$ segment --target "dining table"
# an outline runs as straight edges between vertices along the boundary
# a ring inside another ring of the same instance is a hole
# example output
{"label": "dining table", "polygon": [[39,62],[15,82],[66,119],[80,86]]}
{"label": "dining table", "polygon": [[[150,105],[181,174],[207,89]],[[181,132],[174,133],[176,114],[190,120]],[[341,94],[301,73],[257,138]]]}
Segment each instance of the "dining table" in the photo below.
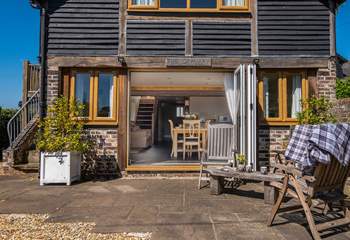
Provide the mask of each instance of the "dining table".
{"label": "dining table", "polygon": [[[174,156],[176,159],[178,156],[178,142],[179,136],[183,135],[185,133],[190,132],[190,129],[185,129],[181,126],[180,126],[173,128],[173,138]],[[200,129],[201,141],[201,148],[205,149],[206,148],[207,136],[208,129],[203,126],[202,128],[202,125]]]}

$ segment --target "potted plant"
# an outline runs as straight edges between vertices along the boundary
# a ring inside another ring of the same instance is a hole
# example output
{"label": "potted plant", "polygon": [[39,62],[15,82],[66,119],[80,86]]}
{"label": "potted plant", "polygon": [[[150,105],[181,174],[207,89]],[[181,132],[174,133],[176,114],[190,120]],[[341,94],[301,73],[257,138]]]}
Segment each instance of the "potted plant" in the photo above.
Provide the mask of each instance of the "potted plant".
{"label": "potted plant", "polygon": [[64,97],[59,97],[48,110],[47,116],[40,122],[39,127],[41,130],[38,135],[37,144],[37,148],[41,151],[40,168],[40,185],[51,183],[65,183],[69,185],[74,181],[79,181],[80,179],[81,162],[82,154],[87,150],[89,146],[88,142],[84,138],[83,122],[79,118],[83,110],[83,105],[70,101]]}
{"label": "potted plant", "polygon": [[245,170],[246,162],[246,158],[244,154],[239,154],[237,155],[238,167],[238,171],[244,172]]}

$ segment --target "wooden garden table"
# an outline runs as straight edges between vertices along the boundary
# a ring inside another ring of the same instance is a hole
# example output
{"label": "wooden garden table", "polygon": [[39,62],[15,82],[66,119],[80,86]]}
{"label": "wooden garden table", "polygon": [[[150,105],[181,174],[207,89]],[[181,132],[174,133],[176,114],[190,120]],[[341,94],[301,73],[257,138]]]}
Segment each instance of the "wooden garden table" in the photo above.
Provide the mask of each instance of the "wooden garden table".
{"label": "wooden garden table", "polygon": [[282,182],[285,175],[268,173],[269,174],[265,175],[259,172],[241,172],[237,171],[230,167],[226,167],[218,169],[209,169],[205,170],[210,174],[210,184],[211,194],[218,195],[222,193],[224,188],[224,178],[235,178],[245,180],[249,180],[262,181],[264,184],[264,202],[267,204],[274,204],[276,201],[278,193],[274,187],[270,185],[270,182]]}

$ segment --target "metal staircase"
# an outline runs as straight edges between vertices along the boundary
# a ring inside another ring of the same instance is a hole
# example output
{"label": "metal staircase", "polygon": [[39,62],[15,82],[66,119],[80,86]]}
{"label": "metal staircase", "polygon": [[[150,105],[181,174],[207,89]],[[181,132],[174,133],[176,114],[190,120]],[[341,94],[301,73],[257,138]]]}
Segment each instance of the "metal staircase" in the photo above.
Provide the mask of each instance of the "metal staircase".
{"label": "metal staircase", "polygon": [[23,141],[25,137],[36,125],[39,118],[40,105],[39,102],[39,90],[37,90],[29,100],[25,103],[22,106],[14,116],[9,120],[7,127],[8,137],[9,135],[10,148],[14,149],[20,145]]}
{"label": "metal staircase", "polygon": [[[16,168],[16,166],[24,166],[25,169],[28,169],[28,151],[33,149],[33,140],[38,126],[40,110],[40,92],[39,88],[40,70],[40,66],[26,62],[24,64],[23,94],[22,99],[22,106],[10,120],[7,125],[7,130],[10,146],[3,153],[4,159],[10,167]],[[30,166],[29,168],[33,170],[38,169],[38,163],[34,166]]]}

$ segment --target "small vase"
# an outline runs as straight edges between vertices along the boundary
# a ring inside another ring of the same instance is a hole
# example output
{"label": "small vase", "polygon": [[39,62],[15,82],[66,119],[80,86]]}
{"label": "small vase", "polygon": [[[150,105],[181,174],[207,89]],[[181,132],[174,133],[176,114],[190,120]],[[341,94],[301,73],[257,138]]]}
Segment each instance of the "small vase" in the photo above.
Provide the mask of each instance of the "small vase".
{"label": "small vase", "polygon": [[247,165],[245,168],[246,172],[251,173],[252,171],[252,166],[251,165]]}
{"label": "small vase", "polygon": [[239,164],[238,167],[238,171],[243,172],[245,171],[245,165],[243,164]]}

